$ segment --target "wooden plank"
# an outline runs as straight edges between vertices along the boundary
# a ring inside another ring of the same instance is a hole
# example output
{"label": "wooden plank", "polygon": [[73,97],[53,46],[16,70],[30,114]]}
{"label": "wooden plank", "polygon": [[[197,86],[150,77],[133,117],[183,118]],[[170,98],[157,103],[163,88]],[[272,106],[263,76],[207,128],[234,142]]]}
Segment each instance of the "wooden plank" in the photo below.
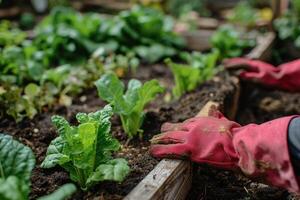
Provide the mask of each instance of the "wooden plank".
{"label": "wooden plank", "polygon": [[207,50],[211,48],[210,39],[210,37],[214,34],[215,30],[210,30],[203,29],[199,30],[185,32],[181,34],[184,38],[186,42],[188,49],[198,51],[202,51]]}
{"label": "wooden plank", "polygon": [[12,7],[10,8],[0,8],[0,19],[3,18],[10,18],[15,17],[20,14],[21,10],[19,7]]}
{"label": "wooden plank", "polygon": [[[192,178],[192,169],[190,161],[176,160],[168,159],[164,159],[158,163],[158,164],[137,186],[123,199],[128,200],[138,200],[136,199],[145,200],[162,200],[160,199],[169,200],[184,200],[191,186]],[[209,100],[197,115],[198,116],[209,116],[213,110],[218,109],[219,105],[218,103]]]}
{"label": "wooden plank", "polygon": [[257,59],[265,61],[269,60],[269,59],[271,55],[271,49],[273,45],[275,39],[275,35],[273,32],[269,32],[265,34],[257,37],[257,44],[255,48],[248,54],[245,57],[252,59]]}
{"label": "wooden plank", "polygon": [[130,1],[119,1],[113,0],[115,1],[109,0],[85,0],[84,3],[85,6],[97,6],[102,7],[106,9],[114,10],[119,11],[130,9],[131,6]]}
{"label": "wooden plank", "polygon": [[272,5],[273,15],[273,19],[275,19],[279,17],[285,13],[288,9],[289,4],[289,0],[272,0]]}
{"label": "wooden plank", "polygon": [[219,20],[218,20],[214,18],[203,17],[199,17],[197,20],[197,28],[202,29],[217,29],[217,28],[220,24]]}
{"label": "wooden plank", "polygon": [[[191,50],[200,51],[202,51],[207,50],[211,48],[210,39],[210,37],[214,34],[215,30],[198,30],[194,31],[182,33],[183,38],[184,37],[187,44],[187,48]],[[272,44],[273,44],[275,39],[275,35],[273,32],[269,32],[262,35],[258,35],[257,38],[257,43],[256,47],[251,50],[246,56],[247,57],[253,59],[259,59],[266,60],[270,57],[271,53]]]}

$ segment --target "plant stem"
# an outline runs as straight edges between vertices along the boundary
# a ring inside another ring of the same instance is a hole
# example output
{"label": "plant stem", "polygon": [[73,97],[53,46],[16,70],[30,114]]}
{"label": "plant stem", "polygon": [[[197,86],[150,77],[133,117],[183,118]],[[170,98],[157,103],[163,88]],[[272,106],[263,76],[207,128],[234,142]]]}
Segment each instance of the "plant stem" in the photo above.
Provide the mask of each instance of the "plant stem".
{"label": "plant stem", "polygon": [[84,171],[81,169],[75,167],[76,172],[79,178],[79,183],[82,189],[84,190],[88,189],[86,187],[86,183]]}
{"label": "plant stem", "polygon": [[128,135],[129,138],[132,138],[131,134],[128,129],[126,122],[125,117],[124,115],[120,115],[122,126],[126,135]]}
{"label": "plant stem", "polygon": [[0,176],[3,178],[5,178],[5,176],[2,164],[0,161]]}

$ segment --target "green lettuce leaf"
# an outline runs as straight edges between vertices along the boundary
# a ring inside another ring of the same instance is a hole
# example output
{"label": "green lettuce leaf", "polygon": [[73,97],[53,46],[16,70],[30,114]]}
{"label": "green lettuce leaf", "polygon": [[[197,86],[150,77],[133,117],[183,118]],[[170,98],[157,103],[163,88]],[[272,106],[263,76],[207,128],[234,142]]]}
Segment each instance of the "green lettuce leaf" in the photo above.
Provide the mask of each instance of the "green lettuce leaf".
{"label": "green lettuce leaf", "polygon": [[160,83],[156,80],[152,80],[142,84],[139,80],[133,79],[130,80],[127,87],[127,90],[124,94],[124,86],[121,80],[113,73],[103,75],[100,79],[95,82],[98,92],[99,97],[111,104],[114,108],[114,112],[120,116],[123,128],[126,133],[130,139],[140,133],[140,138],[143,132],[140,128],[142,125],[145,113],[144,112],[144,107],[151,101],[155,98],[157,94],[161,93],[165,90],[158,84]]}
{"label": "green lettuce leaf", "polygon": [[[113,162],[112,155],[111,157],[112,152],[120,150],[120,145],[118,141],[112,137],[110,132],[111,128],[111,124],[110,119],[112,115],[112,108],[108,105],[101,110],[96,112],[87,114],[85,113],[79,113],[75,116],[80,124],[77,126],[72,126],[62,117],[53,115],[52,120],[58,131],[59,136],[50,143],[47,151],[45,160],[42,162],[41,167],[48,168],[59,165],[66,169],[70,174],[70,178],[74,181],[78,183],[84,191],[102,179],[90,178],[96,174],[105,174],[105,180],[117,181],[119,182],[123,180],[128,173],[129,169],[125,160],[119,165],[115,164],[117,169],[121,171],[112,170],[107,172],[106,168],[102,168],[99,166],[110,166]],[[121,180],[120,175],[109,175],[108,172],[115,173],[117,172],[123,175]],[[117,167],[119,166],[124,166],[121,168]]]}

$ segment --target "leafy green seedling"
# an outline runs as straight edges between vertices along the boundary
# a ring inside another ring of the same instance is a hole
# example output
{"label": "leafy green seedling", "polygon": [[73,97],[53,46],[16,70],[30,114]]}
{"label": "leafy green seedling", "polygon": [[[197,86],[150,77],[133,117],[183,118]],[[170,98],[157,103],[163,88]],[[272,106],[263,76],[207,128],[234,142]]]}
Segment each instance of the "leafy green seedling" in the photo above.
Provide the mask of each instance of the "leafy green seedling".
{"label": "leafy green seedling", "polygon": [[143,132],[141,129],[145,114],[144,111],[144,107],[151,101],[155,98],[157,94],[162,93],[164,90],[160,85],[157,80],[152,80],[142,84],[139,80],[133,79],[130,80],[127,87],[127,91],[125,93],[125,87],[121,80],[114,74],[104,74],[99,80],[95,82],[100,98],[110,103],[114,107],[114,112],[120,116],[122,123],[123,129],[130,139],[137,135],[138,133],[141,138]]}
{"label": "leafy green seedling", "polygon": [[219,51],[215,51],[206,54],[198,53],[200,52],[186,53],[186,52],[181,54],[182,59],[188,64],[181,64],[175,63],[168,59],[164,62],[170,67],[174,77],[175,85],[172,91],[174,97],[177,98],[181,97],[185,93],[194,90],[197,86],[205,81],[211,79],[215,73],[217,61],[219,57]]}
{"label": "leafy green seedling", "polygon": [[224,25],[226,26],[222,26],[212,35],[211,39],[211,43],[214,49],[217,49],[220,53],[220,59],[235,57],[241,56],[244,50],[248,48],[253,47],[255,44],[255,40],[251,39],[242,39],[241,36],[240,32],[236,30],[235,29],[234,27],[229,25]]}
{"label": "leafy green seedling", "polygon": [[76,126],[71,126],[63,117],[57,116],[52,116],[52,121],[58,130],[59,136],[52,141],[49,145],[45,159],[41,165],[44,168],[50,168],[59,165],[66,169],[70,174],[71,179],[79,184],[83,190],[86,190],[96,183],[100,181],[108,180],[122,182],[129,172],[129,168],[126,160],[121,158],[113,159],[111,153],[120,149],[120,143],[115,139],[113,139],[110,132],[111,126],[110,119],[113,113],[111,106],[107,105],[101,110],[94,113],[84,114],[86,113],[78,113],[76,117],[80,125]]}
{"label": "leafy green seedling", "polygon": [[[33,169],[35,165],[35,158],[33,153],[30,148],[15,140],[11,136],[3,134],[0,134],[0,200],[27,200],[30,192],[30,177]],[[50,199],[61,200],[65,199],[73,194],[76,190],[75,184],[65,184],[60,188],[56,191],[44,197],[39,198],[39,200],[46,200]]]}

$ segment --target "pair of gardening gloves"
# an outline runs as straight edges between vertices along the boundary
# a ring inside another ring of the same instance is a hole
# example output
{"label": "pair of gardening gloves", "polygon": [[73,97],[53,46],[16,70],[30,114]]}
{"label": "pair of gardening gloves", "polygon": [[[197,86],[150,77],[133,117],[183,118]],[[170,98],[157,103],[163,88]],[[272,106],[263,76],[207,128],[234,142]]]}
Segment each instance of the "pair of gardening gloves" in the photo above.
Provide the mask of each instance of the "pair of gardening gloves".
{"label": "pair of gardening gloves", "polygon": [[[235,122],[227,119],[217,110],[215,109],[210,111],[208,117],[195,117],[178,124],[166,123],[161,128],[162,133],[156,136],[152,139],[151,154],[156,157],[188,158],[197,163],[205,163],[217,167],[234,170],[240,170],[252,178],[262,178],[268,184],[279,187],[285,188],[292,192],[300,193],[299,185],[292,164],[288,146],[288,127],[291,120],[298,116],[292,116],[276,119],[259,125],[253,124],[242,126]],[[269,87],[274,87],[293,92],[300,91],[300,60],[296,60],[276,67],[260,61],[241,58],[235,58],[225,61],[225,68],[232,68],[240,67],[244,70],[239,74],[240,78],[257,82]]]}

